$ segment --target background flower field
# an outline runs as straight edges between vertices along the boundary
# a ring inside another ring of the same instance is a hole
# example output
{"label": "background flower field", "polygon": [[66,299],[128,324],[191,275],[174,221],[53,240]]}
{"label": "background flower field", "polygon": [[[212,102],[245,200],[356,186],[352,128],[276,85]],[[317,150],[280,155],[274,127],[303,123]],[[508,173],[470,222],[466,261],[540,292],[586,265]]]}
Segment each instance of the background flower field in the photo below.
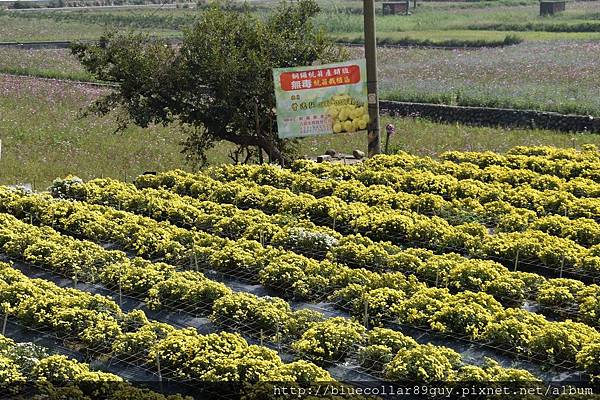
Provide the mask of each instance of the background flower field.
{"label": "background flower field", "polygon": [[[423,2],[408,16],[377,16],[378,41],[408,43],[451,44],[458,47],[470,46],[476,43],[494,45],[504,42],[507,36],[521,40],[521,44],[499,47],[447,50],[426,48],[408,49],[381,49],[379,54],[381,87],[384,98],[406,101],[543,110],[588,115],[600,115],[600,105],[596,94],[600,89],[598,66],[600,35],[600,18],[597,11],[599,1],[569,2],[566,12],[550,17],[538,17],[538,2],[509,0],[489,2],[447,3]],[[195,11],[190,4],[185,8],[51,11],[37,12],[5,12],[0,15],[0,41],[65,40],[88,40],[97,38],[105,31],[136,29],[156,36],[178,38],[182,29],[194,20]],[[80,79],[89,79],[66,50],[35,50],[1,49],[0,72]],[[353,1],[328,1],[320,2],[323,10],[316,22],[328,33],[342,42],[361,42],[362,32],[361,3]],[[277,3],[261,1],[248,6],[251,11],[259,15],[269,13]],[[240,3],[232,3],[231,7],[244,8]],[[360,48],[352,52],[361,55]]]}

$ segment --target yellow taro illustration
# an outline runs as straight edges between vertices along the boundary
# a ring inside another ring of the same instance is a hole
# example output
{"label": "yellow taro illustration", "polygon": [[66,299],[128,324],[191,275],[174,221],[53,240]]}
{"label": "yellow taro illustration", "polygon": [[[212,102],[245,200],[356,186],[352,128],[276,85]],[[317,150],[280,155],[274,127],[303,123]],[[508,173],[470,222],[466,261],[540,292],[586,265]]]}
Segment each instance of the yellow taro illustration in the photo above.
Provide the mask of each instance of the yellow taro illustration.
{"label": "yellow taro illustration", "polygon": [[342,126],[340,122],[334,122],[333,127],[333,129],[334,133],[338,133],[342,132],[343,127]]}
{"label": "yellow taro illustration", "polygon": [[332,120],[332,128],[334,133],[349,132],[353,132],[366,129],[369,122],[368,107],[347,94],[338,94],[331,97],[327,102],[328,106],[327,111]]}

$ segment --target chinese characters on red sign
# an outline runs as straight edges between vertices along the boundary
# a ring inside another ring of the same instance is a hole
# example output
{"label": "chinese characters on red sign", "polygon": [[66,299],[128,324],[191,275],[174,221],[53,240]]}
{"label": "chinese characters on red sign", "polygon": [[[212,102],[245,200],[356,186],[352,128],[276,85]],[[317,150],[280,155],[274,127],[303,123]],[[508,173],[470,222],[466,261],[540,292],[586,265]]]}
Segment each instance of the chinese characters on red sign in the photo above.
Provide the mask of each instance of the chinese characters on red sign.
{"label": "chinese characters on red sign", "polygon": [[280,80],[281,88],[285,91],[289,91],[311,89],[329,87],[341,85],[354,84],[360,82],[361,77],[359,65],[349,65],[349,66],[311,70],[298,72],[285,72],[280,75]]}

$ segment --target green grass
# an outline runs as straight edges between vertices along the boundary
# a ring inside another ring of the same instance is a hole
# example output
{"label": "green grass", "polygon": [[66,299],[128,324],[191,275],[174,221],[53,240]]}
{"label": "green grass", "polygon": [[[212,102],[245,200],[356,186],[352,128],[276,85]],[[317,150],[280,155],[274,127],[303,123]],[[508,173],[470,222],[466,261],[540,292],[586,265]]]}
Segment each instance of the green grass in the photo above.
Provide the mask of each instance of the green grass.
{"label": "green grass", "polygon": [[[76,17],[69,19],[59,19],[55,20],[47,17],[41,13],[34,16],[27,16],[19,14],[12,14],[8,15],[0,11],[0,42],[10,42],[21,41],[25,42],[38,41],[62,41],[93,40],[98,38],[110,30],[114,30],[114,26],[100,24],[89,22],[82,22]],[[168,37],[180,35],[180,33],[169,29],[151,28],[141,30],[157,36]],[[124,31],[131,29],[126,25],[123,25],[118,29]]]}
{"label": "green grass", "polygon": [[0,41],[6,42],[17,41],[42,41],[65,40],[92,39],[98,38],[105,31],[105,27],[75,22],[68,23],[30,18],[19,18],[0,14]]}
{"label": "green grass", "polygon": [[527,6],[539,4],[539,0],[484,0],[480,1],[466,1],[446,2],[424,1],[420,2],[419,7],[426,9],[446,10],[469,9],[482,9],[497,8],[501,6],[508,7]]}
{"label": "green grass", "polygon": [[[81,108],[103,93],[105,89],[30,78],[14,78],[0,75],[0,138],[2,142],[2,156],[0,160],[0,184],[33,183],[37,189],[44,189],[56,177],[74,174],[86,179],[105,176],[129,180],[136,175],[151,170],[157,171],[178,168],[189,169],[180,153],[179,143],[183,138],[182,132],[176,127],[155,126],[148,129],[132,127],[121,134],[114,134],[116,116],[79,118]],[[539,130],[515,130],[438,124],[418,119],[392,119],[383,117],[382,126],[391,121],[396,125],[396,134],[390,144],[390,148],[406,150],[418,154],[434,155],[446,150],[487,150],[502,151],[517,145],[553,145],[561,147],[579,146],[586,143],[600,144],[600,135],[575,135]],[[355,149],[366,150],[366,134],[354,133],[301,139],[301,154],[319,155],[331,147],[342,152],[351,152]],[[232,146],[222,142],[209,152],[210,163],[228,162],[227,154]]]}
{"label": "green grass", "polygon": [[[396,41],[406,37],[415,40],[428,40],[439,43],[447,40],[497,43],[501,42],[508,34],[515,35],[526,41],[577,40],[600,40],[598,14],[600,2],[568,3],[566,12],[552,17],[540,17],[538,2],[525,4],[491,2],[461,3],[459,8],[456,3],[422,3],[415,9],[410,10],[414,15],[378,16],[376,23],[379,40]],[[327,8],[318,18],[318,23],[337,38],[344,38],[356,41],[362,39],[362,15]]]}
{"label": "green grass", "polygon": [[84,177],[107,176],[126,178],[146,170],[167,169],[181,166],[183,161],[178,144],[183,138],[181,132],[174,128],[153,127],[147,130],[133,127],[122,134],[112,134],[117,126],[114,116],[107,118],[92,117],[79,119],[80,110],[101,94],[105,89],[30,78],[13,78],[0,75],[0,138],[2,142],[2,157],[0,161],[0,183],[30,182],[41,188],[46,187],[55,175],[76,174]]}
{"label": "green grass", "polygon": [[[391,139],[388,146],[390,152],[402,150],[415,154],[435,156],[445,151],[455,150],[464,151],[483,151],[487,150],[503,152],[515,146],[523,145],[528,146],[548,145],[565,148],[570,147],[580,147],[585,144],[595,144],[600,145],[600,135],[588,134],[570,134],[562,132],[535,129],[533,130],[478,127],[456,124],[441,124],[418,118],[402,118],[383,116],[380,121],[382,132],[382,152],[385,146],[385,125],[392,122],[396,128],[396,134]],[[334,149],[339,152],[350,153],[356,149],[367,152],[367,138],[364,132],[360,133],[345,133],[300,139],[300,154],[311,157],[322,154],[329,149]],[[213,163],[230,162],[226,154],[231,147],[225,144],[218,145],[208,159]]]}
{"label": "green grass", "polygon": [[[429,40],[433,42],[441,42],[449,40],[462,41],[486,41],[491,43],[495,43],[503,41],[507,35],[513,35],[527,42],[569,41],[600,40],[600,33],[594,32],[574,32],[564,33],[532,31],[484,31],[462,30],[424,30],[420,31],[386,32],[377,32],[378,41],[396,41],[404,38],[408,38],[416,40]],[[338,40],[354,42],[362,42],[363,38],[363,32],[357,32],[353,33],[334,33],[330,35]]]}
{"label": "green grass", "polygon": [[[412,16],[377,16],[378,37],[382,40],[392,41],[407,40],[431,41],[438,44],[444,41],[480,42],[492,44],[502,43],[507,34],[518,36],[527,41],[570,40],[600,40],[600,17],[598,12],[600,1],[568,3],[566,12],[550,17],[540,17],[538,3],[527,0],[498,0],[498,1],[455,3],[420,3],[416,9],[411,9]],[[159,36],[178,36],[181,28],[192,23],[199,11],[192,9],[162,9],[158,10],[138,9],[86,10],[16,13],[0,18],[11,19],[9,24],[16,28],[20,21],[24,24],[23,33],[18,35],[20,41],[24,34],[28,34],[30,40],[47,40],[61,36],[65,39],[98,37],[104,30],[143,29]],[[316,19],[317,24],[336,37],[359,40],[363,30],[362,6],[360,2],[350,1],[328,0],[320,2],[324,11]],[[248,4],[248,8],[259,15],[266,15],[278,2],[253,2]],[[229,6],[241,10],[245,7],[239,2]],[[45,27],[40,33],[33,29],[32,24]],[[18,29],[12,33],[7,29],[8,37],[17,35]],[[376,8],[381,14],[381,3],[376,3]]]}
{"label": "green grass", "polygon": [[68,49],[50,49],[28,50],[17,48],[0,48],[0,72],[10,74],[35,76],[49,78],[56,78],[86,81],[92,81],[93,77],[87,72],[83,68],[75,56],[72,55]]}
{"label": "green grass", "polygon": [[519,23],[521,22],[506,23],[498,23],[476,24],[467,26],[468,29],[473,30],[515,31],[521,32],[526,31],[557,32],[600,32],[600,22],[578,21],[553,21],[549,22],[543,21]]}
{"label": "green grass", "polygon": [[61,11],[32,12],[12,14],[13,18],[39,20],[47,20],[59,23],[71,23],[76,22],[96,26],[117,28],[120,29],[158,29],[172,33],[179,31],[182,26],[191,25],[198,12],[197,10],[183,9],[114,9],[100,10],[96,9],[86,10],[75,10]]}
{"label": "green grass", "polygon": [[[476,127],[457,124],[441,124],[422,119],[404,118],[393,118],[384,116],[380,119],[382,129],[388,123],[393,123],[396,128],[396,134],[392,138],[389,145],[390,151],[404,150],[416,154],[434,156],[442,152],[451,150],[472,151],[483,151],[487,150],[502,152],[519,145],[535,146],[540,145],[550,145],[558,147],[579,147],[586,143],[600,144],[600,135],[588,134],[573,134],[544,130],[537,130],[509,129],[485,127]],[[303,139],[303,148],[306,154],[321,154],[330,148],[340,151],[347,151],[356,148],[366,152],[366,133],[344,133],[343,134]],[[385,143],[385,133],[382,133],[382,151]]]}
{"label": "green grass", "polygon": [[[387,35],[383,37],[377,38],[378,45],[422,46],[423,47],[447,47],[451,48],[458,47],[472,48],[491,47],[500,47],[518,44],[524,42],[521,37],[513,34],[503,35],[494,35],[494,37],[482,38],[475,39],[470,37],[464,38],[456,37],[446,34],[442,37],[431,38],[427,37],[423,37],[423,32],[417,32],[416,34],[394,35]],[[364,44],[363,34],[357,34],[359,35],[337,36],[336,40],[340,43]]]}

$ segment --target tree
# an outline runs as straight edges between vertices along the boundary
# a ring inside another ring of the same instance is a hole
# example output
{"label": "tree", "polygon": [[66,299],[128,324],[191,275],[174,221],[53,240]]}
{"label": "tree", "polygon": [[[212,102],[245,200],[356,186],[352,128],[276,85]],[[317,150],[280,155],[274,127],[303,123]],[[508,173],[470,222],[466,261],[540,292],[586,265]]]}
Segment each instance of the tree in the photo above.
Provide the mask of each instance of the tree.
{"label": "tree", "polygon": [[215,142],[225,140],[247,149],[256,148],[264,150],[271,161],[287,162],[293,157],[295,141],[278,139],[276,119],[272,68],[307,65],[337,61],[343,58],[344,53],[313,24],[312,19],[320,11],[314,0],[300,0],[291,4],[283,3],[266,18],[255,17],[248,9],[242,12],[214,6],[200,13],[195,23],[185,30],[182,46],[171,46],[164,40],[133,33],[105,36],[96,44],[77,44],[71,48],[85,68],[98,79],[118,83],[114,91],[95,102],[90,111],[105,114],[119,108],[124,110],[128,121],[143,127],[156,123],[167,125],[176,122],[188,127],[187,139],[182,143],[187,159],[199,164],[205,162],[205,153]]}

